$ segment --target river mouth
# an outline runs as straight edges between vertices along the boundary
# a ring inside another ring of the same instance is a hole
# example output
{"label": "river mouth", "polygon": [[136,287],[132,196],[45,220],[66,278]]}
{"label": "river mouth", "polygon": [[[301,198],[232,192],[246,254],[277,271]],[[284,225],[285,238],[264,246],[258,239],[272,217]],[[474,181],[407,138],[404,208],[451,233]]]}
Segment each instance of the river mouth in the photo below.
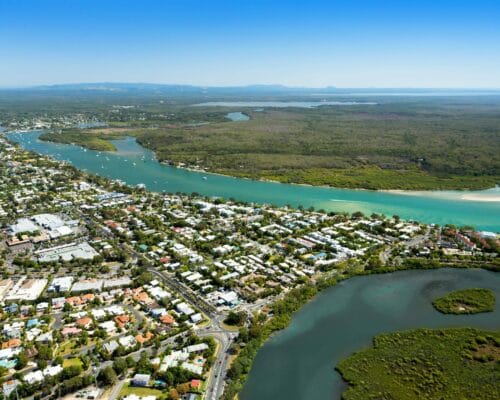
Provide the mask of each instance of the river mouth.
{"label": "river mouth", "polygon": [[334,369],[336,364],[353,353],[369,346],[373,337],[381,333],[425,327],[434,328],[470,326],[487,329],[500,329],[500,313],[498,305],[493,313],[470,315],[447,315],[439,313],[432,305],[432,300],[450,291],[473,287],[490,288],[500,297],[500,275],[491,271],[479,270],[442,269],[423,271],[408,271],[352,278],[320,294],[293,316],[289,327],[275,335],[259,350],[248,379],[240,395],[240,400],[324,400],[339,400],[347,385]]}
{"label": "river mouth", "polygon": [[466,225],[474,226],[480,230],[500,232],[500,202],[494,201],[465,200],[462,196],[498,196],[500,192],[498,188],[487,191],[469,191],[455,192],[437,191],[413,193],[409,192],[400,193],[377,191],[345,189],[257,181],[177,168],[159,163],[156,159],[153,152],[140,146],[133,137],[112,141],[118,151],[112,152],[102,152],[83,149],[79,146],[45,142],[38,139],[40,131],[25,133],[8,133],[7,137],[27,149],[59,160],[68,162],[80,169],[112,179],[116,179],[131,185],[144,184],[148,190],[173,193],[180,192],[189,194],[195,192],[205,196],[231,198],[248,202],[271,204],[279,206],[290,205],[296,208],[300,205],[328,211],[353,213],[359,210],[368,215],[374,212],[388,216],[397,215],[404,219],[421,221],[427,223]]}

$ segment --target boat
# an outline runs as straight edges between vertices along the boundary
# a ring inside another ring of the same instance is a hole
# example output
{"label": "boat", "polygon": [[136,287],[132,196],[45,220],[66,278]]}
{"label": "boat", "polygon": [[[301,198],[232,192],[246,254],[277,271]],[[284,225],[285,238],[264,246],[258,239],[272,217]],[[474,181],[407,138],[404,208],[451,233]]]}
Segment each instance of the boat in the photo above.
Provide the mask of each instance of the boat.
{"label": "boat", "polygon": [[203,180],[207,180],[207,177],[205,176],[202,177]]}

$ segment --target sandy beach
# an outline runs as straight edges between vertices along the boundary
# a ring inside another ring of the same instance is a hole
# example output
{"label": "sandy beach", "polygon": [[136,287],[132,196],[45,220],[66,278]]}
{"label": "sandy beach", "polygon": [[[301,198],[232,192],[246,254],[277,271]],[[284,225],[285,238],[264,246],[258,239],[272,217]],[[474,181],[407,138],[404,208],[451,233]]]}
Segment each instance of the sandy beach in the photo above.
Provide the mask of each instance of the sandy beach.
{"label": "sandy beach", "polygon": [[491,194],[465,194],[461,196],[462,201],[463,200],[470,201],[493,202],[500,202],[500,194],[496,195]]}
{"label": "sandy beach", "polygon": [[488,202],[500,202],[500,188],[497,187],[481,191],[441,191],[437,190],[431,191],[417,191],[395,190],[381,190],[381,191],[400,195],[432,197],[437,198],[453,200],[471,201]]}

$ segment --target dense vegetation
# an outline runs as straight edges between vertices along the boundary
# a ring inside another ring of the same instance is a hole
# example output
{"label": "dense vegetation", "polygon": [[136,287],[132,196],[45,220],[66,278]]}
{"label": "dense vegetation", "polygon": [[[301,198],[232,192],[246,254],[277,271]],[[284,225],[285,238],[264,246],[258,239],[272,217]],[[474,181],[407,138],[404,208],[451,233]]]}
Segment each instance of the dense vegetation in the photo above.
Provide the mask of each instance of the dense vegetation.
{"label": "dense vegetation", "polygon": [[437,299],[433,303],[434,307],[439,311],[446,314],[472,314],[484,312],[490,312],[494,310],[495,302],[495,294],[490,289],[476,288],[472,288],[470,289],[455,291]]}
{"label": "dense vegetation", "polygon": [[[235,351],[239,351],[228,372],[228,381],[224,391],[223,400],[233,400],[239,391],[243,388],[248,374],[259,349],[272,334],[287,327],[291,320],[293,313],[297,311],[317,294],[323,290],[336,285],[338,281],[348,279],[353,276],[393,272],[399,270],[447,268],[445,267],[468,268],[462,264],[444,263],[434,260],[407,259],[405,263],[396,268],[379,266],[379,268],[361,270],[355,267],[351,269],[349,260],[337,266],[339,270],[344,270],[344,275],[326,276],[314,283],[309,282],[288,292],[283,298],[271,305],[271,318],[267,319],[263,313],[254,318],[250,327],[241,329],[238,339],[239,345]],[[481,263],[478,267],[498,271],[498,264]],[[375,399],[385,400],[385,397]],[[484,357],[480,354],[479,358]]]}
{"label": "dense vegetation", "polygon": [[238,312],[230,311],[226,318],[225,317],[224,323],[230,326],[242,326],[246,319],[246,313],[243,311]]}
{"label": "dense vegetation", "polygon": [[[41,140],[43,140],[69,144],[73,144],[80,145],[93,150],[104,151],[112,151],[116,150],[115,146],[109,141],[112,140],[121,138],[120,130],[114,130],[98,128],[88,129],[83,130],[75,128],[71,128],[58,131],[46,132],[39,136]],[[85,131],[85,135],[81,134]]]}
{"label": "dense vegetation", "polygon": [[431,400],[474,400],[500,399],[500,371],[498,367],[500,360],[500,332],[486,332],[470,328],[459,329],[424,329],[380,335],[374,339],[373,347],[359,352],[342,361],[337,367],[344,378],[350,385],[343,395],[343,400],[393,399],[404,400],[426,399]]}
{"label": "dense vegetation", "polygon": [[[147,105],[103,116],[111,126],[130,128],[141,144],[155,151],[159,160],[205,168],[211,171],[236,176],[318,185],[375,189],[475,189],[491,187],[500,181],[500,115],[498,111],[499,98],[492,97],[482,101],[473,98],[408,99],[379,100],[379,105],[330,106],[308,109],[295,108],[277,109],[270,108],[260,112],[250,109],[237,109],[252,117],[248,122],[229,122],[223,118],[226,112],[236,110],[228,108],[192,107],[184,105],[164,105],[164,113],[160,113],[158,103],[154,107],[155,112],[146,112]],[[92,130],[82,130],[80,137],[73,130],[57,135],[45,135],[45,139],[83,144],[93,148],[100,147],[106,138]]]}

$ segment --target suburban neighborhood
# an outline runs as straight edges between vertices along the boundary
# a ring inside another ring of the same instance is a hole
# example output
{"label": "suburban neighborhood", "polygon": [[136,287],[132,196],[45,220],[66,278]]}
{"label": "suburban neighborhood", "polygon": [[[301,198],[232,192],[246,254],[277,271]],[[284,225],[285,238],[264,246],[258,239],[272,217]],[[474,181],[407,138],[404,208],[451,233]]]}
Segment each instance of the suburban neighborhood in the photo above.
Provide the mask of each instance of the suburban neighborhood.
{"label": "suburban neighborhood", "polygon": [[320,210],[259,205],[215,198],[151,192],[81,172],[66,164],[26,151],[0,138],[0,263],[3,269],[0,283],[1,325],[0,370],[3,398],[64,398],[145,400],[162,399],[218,399],[222,394],[233,362],[238,356],[255,321],[267,321],[273,319],[273,304],[292,290],[307,283],[393,269],[433,267],[433,263],[456,264],[497,263],[499,240],[496,234],[467,227],[426,225],[393,216],[327,213]]}

